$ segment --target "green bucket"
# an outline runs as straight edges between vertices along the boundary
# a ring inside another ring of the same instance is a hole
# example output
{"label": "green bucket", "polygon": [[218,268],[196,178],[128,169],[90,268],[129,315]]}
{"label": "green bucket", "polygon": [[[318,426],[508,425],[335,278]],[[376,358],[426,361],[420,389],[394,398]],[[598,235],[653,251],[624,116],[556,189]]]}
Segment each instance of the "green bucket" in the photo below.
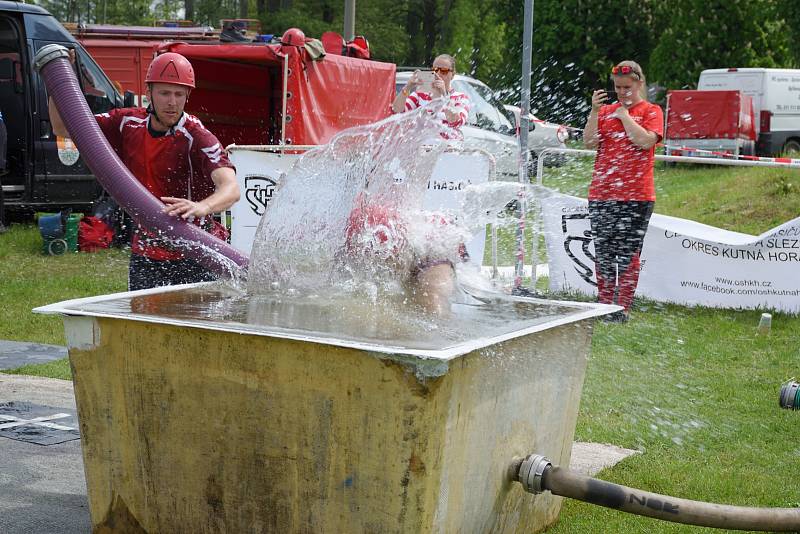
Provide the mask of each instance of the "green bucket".
{"label": "green bucket", "polygon": [[62,228],[62,213],[38,213],[40,233],[43,239],[43,244],[42,253],[48,255],[58,255],[68,252],[78,252],[78,235],[79,223],[84,214],[80,213],[71,213],[63,219],[64,223]]}

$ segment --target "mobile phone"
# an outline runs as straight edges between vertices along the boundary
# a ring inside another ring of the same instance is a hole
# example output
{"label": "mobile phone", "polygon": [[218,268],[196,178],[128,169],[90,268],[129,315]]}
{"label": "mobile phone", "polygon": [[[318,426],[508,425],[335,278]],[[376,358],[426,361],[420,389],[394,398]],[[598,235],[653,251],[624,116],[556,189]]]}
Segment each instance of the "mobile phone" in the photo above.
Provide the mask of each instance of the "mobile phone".
{"label": "mobile phone", "polygon": [[611,103],[618,101],[618,96],[616,91],[612,89],[607,89],[605,90],[607,97],[607,98],[606,102]]}
{"label": "mobile phone", "polygon": [[436,78],[434,71],[419,71],[417,78],[420,83],[416,90],[430,93],[432,91],[433,83]]}

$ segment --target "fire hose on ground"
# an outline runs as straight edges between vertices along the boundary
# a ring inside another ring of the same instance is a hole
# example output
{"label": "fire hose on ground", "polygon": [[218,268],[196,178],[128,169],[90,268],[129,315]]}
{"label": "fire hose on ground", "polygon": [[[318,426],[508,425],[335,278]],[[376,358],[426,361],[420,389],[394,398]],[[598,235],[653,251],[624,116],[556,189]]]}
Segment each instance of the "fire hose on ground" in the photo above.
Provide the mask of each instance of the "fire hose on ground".
{"label": "fire hose on ground", "polygon": [[36,55],[34,63],[45,83],[48,93],[52,98],[66,127],[86,164],[106,191],[133,219],[137,224],[148,230],[191,245],[184,245],[186,256],[196,261],[213,272],[225,276],[230,276],[230,268],[209,252],[213,251],[229,259],[241,268],[247,268],[249,258],[225,242],[209,234],[190,222],[162,212],[164,204],[147,190],[130,172],[111,147],[100,129],[92,112],[88,106],[72,67],[67,49],[61,45],[53,44],[42,47]]}
{"label": "fire hose on ground", "polygon": [[527,492],[535,494],[549,491],[558,496],[567,497],[621,511],[672,522],[716,528],[758,531],[800,531],[800,508],[763,508],[732,506],[677,498],[644,491],[582,475],[563,467],[555,466],[544,456],[533,454],[523,459],[517,459],[511,470]]}

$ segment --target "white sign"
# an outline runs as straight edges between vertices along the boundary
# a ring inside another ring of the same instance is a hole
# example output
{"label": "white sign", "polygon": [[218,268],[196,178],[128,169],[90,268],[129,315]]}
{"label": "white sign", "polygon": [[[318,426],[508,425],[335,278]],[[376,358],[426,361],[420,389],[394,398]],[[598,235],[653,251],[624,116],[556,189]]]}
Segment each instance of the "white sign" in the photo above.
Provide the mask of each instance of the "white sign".
{"label": "white sign", "polygon": [[273,200],[273,194],[284,173],[288,171],[301,155],[297,154],[286,154],[248,150],[233,149],[230,153],[230,158],[235,167],[242,199],[231,207],[231,245],[237,249],[247,254],[251,252],[252,246],[261,217],[268,206]]}
{"label": "white sign", "polygon": [[[230,152],[230,158],[237,170],[237,177],[242,197],[231,209],[231,245],[243,252],[250,253],[261,217],[268,206],[275,201],[274,192],[278,183],[299,158],[300,154],[285,154],[233,148]],[[427,187],[423,208],[427,210],[454,210],[458,208],[461,193],[468,185],[488,182],[492,171],[493,164],[488,153],[470,151],[462,153],[456,152],[445,152],[438,159]],[[485,232],[479,232],[466,246],[469,256],[480,262],[483,257],[485,245]]]}
{"label": "white sign", "polygon": [[[641,258],[642,270],[636,294],[655,300],[682,304],[726,308],[771,309],[800,314],[800,217],[758,236],[737,233],[682,219],[654,214],[650,221]],[[550,287],[553,291],[568,290],[596,294],[593,238],[588,217],[588,202],[584,199],[554,193],[541,201],[549,265]]]}
{"label": "white sign", "polygon": [[[423,203],[423,209],[432,211],[459,210],[462,191],[469,185],[485,183],[489,180],[492,170],[491,156],[482,152],[445,152],[439,156],[428,184],[426,193]],[[486,232],[481,230],[465,246],[471,259],[480,265],[483,259],[485,246]]]}

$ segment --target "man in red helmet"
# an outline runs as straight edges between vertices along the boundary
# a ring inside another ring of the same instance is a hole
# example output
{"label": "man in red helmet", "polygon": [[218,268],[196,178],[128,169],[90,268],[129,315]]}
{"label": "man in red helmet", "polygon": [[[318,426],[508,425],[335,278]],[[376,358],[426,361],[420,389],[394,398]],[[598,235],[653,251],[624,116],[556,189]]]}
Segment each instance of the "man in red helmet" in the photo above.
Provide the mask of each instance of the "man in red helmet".
{"label": "man in red helmet", "polygon": [[[182,55],[170,52],[157,56],[152,62],[146,75],[148,107],[116,109],[96,116],[99,125],[111,145],[131,172],[148,190],[165,204],[164,211],[171,215],[189,220],[207,229],[213,228],[213,214],[227,209],[239,200],[240,194],[234,168],[216,137],[195,117],[184,112],[184,108],[195,83],[194,71],[189,61]],[[196,262],[188,258],[165,238],[151,233],[140,227],[134,232],[129,270],[129,290],[213,280],[214,275]],[[48,108],[55,135],[70,137],[52,101]]]}

